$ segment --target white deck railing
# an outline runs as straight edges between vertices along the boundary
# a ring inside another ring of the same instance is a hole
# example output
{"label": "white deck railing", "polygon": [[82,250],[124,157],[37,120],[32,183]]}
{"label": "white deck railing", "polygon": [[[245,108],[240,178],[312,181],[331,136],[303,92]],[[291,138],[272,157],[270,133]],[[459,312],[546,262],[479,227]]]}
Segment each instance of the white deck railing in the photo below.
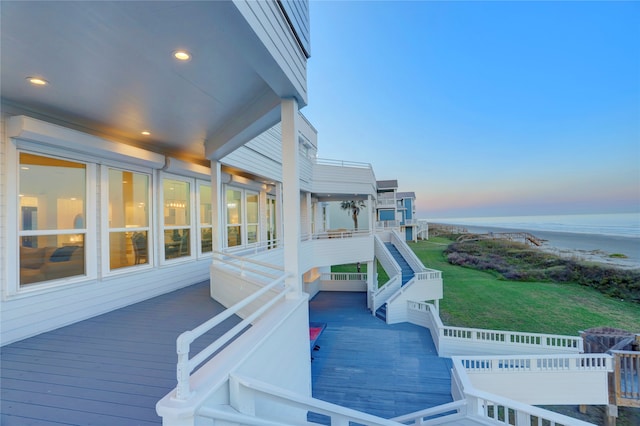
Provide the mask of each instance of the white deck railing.
{"label": "white deck railing", "polygon": [[396,248],[407,262],[413,271],[414,273],[425,272],[427,271],[421,260],[417,256],[413,250],[408,246],[403,238],[398,231],[395,230],[391,232],[391,242]]}
{"label": "white deck railing", "polygon": [[315,164],[333,166],[355,168],[361,168],[373,170],[370,163],[359,162],[339,160],[318,158],[315,160]]}
{"label": "white deck railing", "polygon": [[[281,267],[249,259],[244,259],[224,253],[216,252],[215,254],[222,256],[218,261],[225,263],[238,269],[239,273],[243,273],[249,270],[253,273],[273,279],[271,283],[192,330],[185,331],[176,339],[176,348],[178,357],[177,368],[177,383],[175,400],[187,400],[190,394],[190,380],[191,374],[200,365],[237,336],[255,320],[263,314],[277,302],[285,297],[288,289],[284,285],[284,281],[287,276],[283,271],[276,277],[262,270],[248,267],[247,264],[252,264],[263,267],[267,267],[281,272]],[[197,339],[264,295],[277,288],[281,289],[273,298],[262,305],[255,311],[191,358],[189,356],[191,344]],[[224,259],[231,256],[237,262],[232,262]]]}
{"label": "white deck railing", "polygon": [[404,426],[400,423],[369,414],[289,391],[255,379],[235,374],[231,374],[229,378],[230,398],[230,405],[235,409],[234,411],[211,408],[201,408],[198,413],[199,416],[230,421],[240,424],[248,424],[262,426],[294,426],[281,419],[269,418],[256,409],[260,406],[259,401],[268,401],[270,406],[277,405],[284,406],[288,409],[294,408],[311,413],[323,415],[329,417],[331,425],[348,425],[353,423],[370,426]]}
{"label": "white deck railing", "polygon": [[386,199],[378,199],[376,202],[376,206],[379,207],[395,207],[397,202],[395,199],[388,199],[384,198]]}
{"label": "white deck railing", "polygon": [[367,273],[360,273],[338,272],[332,272],[330,273],[321,273],[321,280],[324,281],[367,281]]}
{"label": "white deck railing", "polygon": [[328,230],[312,234],[306,234],[300,238],[304,241],[312,239],[343,238],[362,237],[371,235],[372,231],[368,229],[361,230],[347,229],[336,229],[332,230]]}
{"label": "white deck railing", "polygon": [[410,315],[411,322],[428,327],[431,331],[438,353],[449,356],[454,355],[457,348],[465,348],[471,352],[476,345],[484,347],[480,344],[489,344],[494,348],[500,348],[504,353],[508,353],[516,348],[521,347],[521,351],[537,348],[542,351],[550,352],[557,350],[564,352],[578,353],[583,352],[583,341],[581,337],[511,331],[493,330],[461,327],[445,326],[442,322],[436,308],[431,303],[408,301],[408,309],[415,315]]}
{"label": "white deck railing", "polygon": [[372,289],[370,293],[372,313],[375,315],[376,310],[386,302],[388,298],[392,296],[402,285],[402,272],[400,267],[393,257],[391,255],[378,235],[374,235],[375,255],[383,268],[390,278],[389,280],[380,287],[376,289]]}
{"label": "white deck railing", "polygon": [[376,221],[376,229],[400,228],[400,221],[396,220],[386,220],[384,221]]}
{"label": "white deck railing", "polygon": [[247,255],[260,253],[266,250],[282,247],[282,239],[271,239],[273,240],[262,241],[245,245],[229,247],[223,249],[220,251],[224,254]]}
{"label": "white deck railing", "polygon": [[[594,426],[593,424],[503,397],[476,389],[472,384],[466,369],[458,359],[454,358],[452,373],[452,393],[457,394],[459,399],[466,401],[466,416],[471,419],[475,418],[500,424],[515,425],[545,425],[554,426],[558,425],[569,426]],[[414,423],[427,425],[438,424],[429,422],[421,423]]]}
{"label": "white deck railing", "polygon": [[486,373],[490,374],[510,372],[537,372],[560,371],[612,371],[612,356],[605,354],[576,354],[572,355],[560,354],[555,355],[523,355],[501,356],[475,356],[455,357],[461,366],[465,368],[468,373]]}

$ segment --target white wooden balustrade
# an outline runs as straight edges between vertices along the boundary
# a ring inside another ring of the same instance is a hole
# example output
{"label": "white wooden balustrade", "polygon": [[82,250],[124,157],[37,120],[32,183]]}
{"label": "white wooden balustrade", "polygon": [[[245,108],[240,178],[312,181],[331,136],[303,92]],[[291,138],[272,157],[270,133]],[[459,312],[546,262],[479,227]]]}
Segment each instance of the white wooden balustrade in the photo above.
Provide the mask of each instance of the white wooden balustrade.
{"label": "white wooden balustrade", "polygon": [[409,312],[409,322],[429,328],[438,352],[442,356],[486,354],[540,354],[563,353],[578,353],[583,352],[583,341],[581,337],[534,333],[445,326],[442,322],[435,306],[429,303],[411,301],[407,302]]}

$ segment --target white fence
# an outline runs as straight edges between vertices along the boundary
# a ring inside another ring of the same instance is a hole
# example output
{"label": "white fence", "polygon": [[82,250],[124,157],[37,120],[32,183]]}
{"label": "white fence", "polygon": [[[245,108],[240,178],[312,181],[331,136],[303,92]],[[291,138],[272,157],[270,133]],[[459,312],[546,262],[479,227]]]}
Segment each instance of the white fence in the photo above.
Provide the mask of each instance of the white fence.
{"label": "white fence", "polygon": [[460,355],[489,355],[520,354],[524,355],[562,353],[575,354],[583,351],[583,340],[579,337],[534,333],[482,329],[446,326],[442,323],[437,310],[432,304],[421,302],[408,301],[409,322],[429,328],[439,354],[445,357]]}

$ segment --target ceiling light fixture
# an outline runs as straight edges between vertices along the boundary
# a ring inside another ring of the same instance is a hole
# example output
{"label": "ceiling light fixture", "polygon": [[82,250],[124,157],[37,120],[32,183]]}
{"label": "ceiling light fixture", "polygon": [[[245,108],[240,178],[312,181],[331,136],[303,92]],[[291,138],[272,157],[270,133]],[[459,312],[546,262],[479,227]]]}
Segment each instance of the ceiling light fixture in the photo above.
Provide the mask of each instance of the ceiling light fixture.
{"label": "ceiling light fixture", "polygon": [[151,134],[150,132],[145,130],[146,131],[142,131],[141,134],[145,136],[150,136]]}
{"label": "ceiling light fixture", "polygon": [[184,50],[177,50],[173,52],[174,59],[175,58],[180,61],[188,61],[190,60],[192,56],[191,55],[188,51]]}
{"label": "ceiling light fixture", "polygon": [[31,77],[27,77],[26,80],[33,85],[38,86],[44,86],[48,84],[48,81],[42,78],[38,77],[30,76]]}

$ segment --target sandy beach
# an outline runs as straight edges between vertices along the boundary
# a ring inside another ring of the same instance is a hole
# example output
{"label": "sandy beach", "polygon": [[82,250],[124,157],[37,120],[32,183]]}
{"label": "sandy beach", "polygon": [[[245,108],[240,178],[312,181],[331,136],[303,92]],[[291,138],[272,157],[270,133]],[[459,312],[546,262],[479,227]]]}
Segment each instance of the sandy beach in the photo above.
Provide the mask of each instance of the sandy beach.
{"label": "sandy beach", "polygon": [[[581,260],[596,262],[612,266],[632,269],[640,268],[640,238],[591,234],[560,232],[503,228],[484,226],[472,226],[458,225],[467,229],[471,233],[504,232],[527,232],[545,241],[540,248],[546,251],[568,258],[575,258]],[[609,257],[613,254],[622,254],[627,258]]]}

